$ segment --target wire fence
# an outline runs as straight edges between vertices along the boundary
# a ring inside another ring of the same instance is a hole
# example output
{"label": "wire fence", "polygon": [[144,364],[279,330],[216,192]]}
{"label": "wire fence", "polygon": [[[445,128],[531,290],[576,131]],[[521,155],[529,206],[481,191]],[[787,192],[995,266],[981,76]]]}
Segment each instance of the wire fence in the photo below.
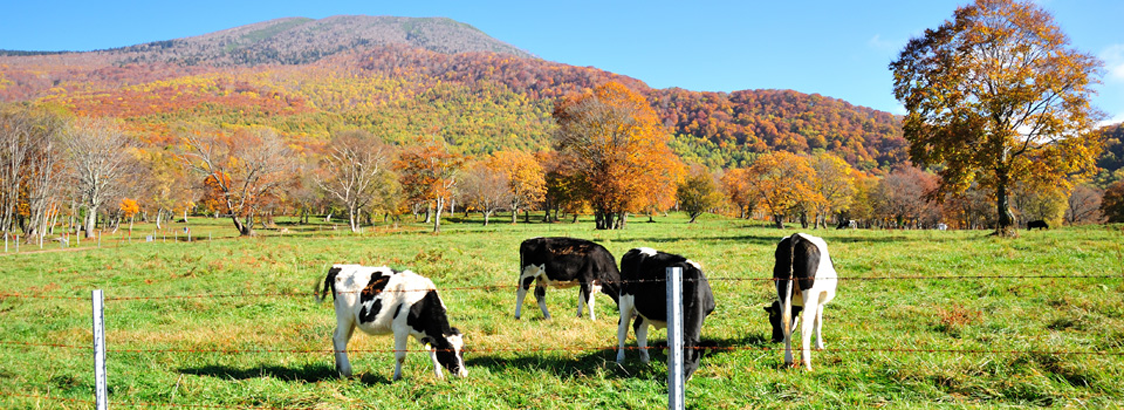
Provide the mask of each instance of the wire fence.
{"label": "wire fence", "polygon": [[[1114,274],[1054,275],[948,275],[930,276],[842,277],[834,278],[839,281],[935,281],[946,280],[969,281],[998,280],[1068,280],[1091,279],[1124,279],[1124,272]],[[137,296],[108,296],[103,300],[110,301],[162,300],[240,298],[315,297],[318,293],[287,291],[280,292],[242,293],[210,293],[179,295]],[[443,293],[462,291],[474,291],[481,290],[488,291],[503,290],[514,291],[520,288],[520,284],[500,284],[444,287],[436,289]],[[0,298],[17,298],[71,300],[89,300],[88,296],[51,295],[38,293],[9,292],[0,294]],[[710,282],[781,282],[791,280],[768,277],[718,277],[706,279]],[[399,292],[427,292],[435,288],[417,288],[415,289],[382,289],[377,291],[390,293]],[[616,284],[655,283],[665,283],[667,279],[648,279],[644,280],[617,281]],[[355,290],[353,291],[335,291],[336,295],[361,293],[365,290]],[[684,279],[685,282],[693,279]]]}
{"label": "wire fence", "polygon": [[[824,353],[877,353],[910,354],[991,355],[1082,356],[1124,358],[1124,351],[1036,349],[964,349],[909,347],[836,347],[823,349]],[[950,281],[1021,280],[1061,280],[1124,279],[1123,273],[1112,274],[1048,275],[968,275],[838,277],[839,281]],[[340,352],[333,349],[245,349],[223,348],[107,348],[105,352],[116,354],[204,354],[231,355],[278,354],[312,354],[329,355]],[[107,302],[162,300],[254,298],[305,298],[318,296],[318,292],[213,293],[174,295],[104,297]],[[468,348],[462,350],[467,353],[616,351],[620,347],[613,346],[576,346]],[[185,404],[115,401],[110,404],[116,407],[138,407],[238,409],[273,409],[278,407],[251,405],[232,405]],[[0,391],[0,395],[29,400],[42,400],[91,407],[95,401],[45,395]],[[0,346],[81,351],[91,351],[91,346],[0,340]],[[731,351],[784,352],[784,347],[721,345],[711,344],[690,347],[708,352]],[[0,299],[27,299],[88,301],[89,296],[73,296],[36,293],[6,292],[0,294]],[[442,287],[441,292],[460,291],[475,291],[516,290],[522,285],[507,283],[490,285]],[[717,277],[708,279],[709,282],[772,282],[789,280],[766,277]],[[348,349],[347,353],[367,353],[388,354],[404,351],[393,349]],[[422,292],[434,289],[383,289],[382,292]],[[630,281],[630,283],[665,283],[666,279]],[[406,349],[405,352],[428,353],[429,349]],[[624,350],[639,350],[640,346],[625,346]],[[340,294],[363,292],[363,290],[334,292]],[[647,348],[658,349],[663,346],[654,345]]]}

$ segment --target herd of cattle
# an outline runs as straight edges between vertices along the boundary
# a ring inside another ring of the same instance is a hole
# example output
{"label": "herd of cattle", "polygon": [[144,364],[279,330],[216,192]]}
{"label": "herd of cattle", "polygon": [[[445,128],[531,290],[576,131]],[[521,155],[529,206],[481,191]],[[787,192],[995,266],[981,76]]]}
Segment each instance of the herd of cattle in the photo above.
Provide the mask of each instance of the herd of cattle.
{"label": "herd of cattle", "polygon": [[[527,239],[520,245],[520,267],[515,316],[519,320],[525,295],[534,283],[536,300],[545,318],[551,318],[545,302],[546,287],[580,287],[577,316],[581,317],[587,305],[590,319],[595,320],[594,295],[599,292],[607,294],[619,307],[617,363],[623,362],[629,323],[634,319],[633,327],[642,362],[648,363],[647,340],[648,327],[665,328],[667,323],[666,270],[674,266],[682,269],[684,380],[688,380],[697,368],[702,352],[700,335],[704,320],[716,308],[713,294],[700,265],[684,257],[647,248],[631,249],[621,259],[619,271],[613,255],[601,245],[582,239],[556,237]],[[388,268],[338,264],[329,269],[317,300],[323,300],[329,291],[334,295],[337,324],[333,338],[337,371],[346,378],[353,373],[345,350],[355,328],[372,335],[394,334],[396,365],[393,380],[400,379],[409,336],[414,336],[428,351],[437,378],[443,378],[441,367],[460,377],[468,375],[463,356],[463,337],[458,329],[449,325],[446,309],[432,281],[410,271],[399,271]],[[816,349],[823,349],[821,330],[823,308],[835,295],[837,276],[825,242],[820,238],[801,233],[786,237],[777,245],[773,276],[778,298],[766,310],[773,328],[773,342],[785,342],[785,365],[794,364],[791,338],[798,313],[804,312],[801,328],[803,364],[811,371],[809,346],[813,329],[816,334]]]}

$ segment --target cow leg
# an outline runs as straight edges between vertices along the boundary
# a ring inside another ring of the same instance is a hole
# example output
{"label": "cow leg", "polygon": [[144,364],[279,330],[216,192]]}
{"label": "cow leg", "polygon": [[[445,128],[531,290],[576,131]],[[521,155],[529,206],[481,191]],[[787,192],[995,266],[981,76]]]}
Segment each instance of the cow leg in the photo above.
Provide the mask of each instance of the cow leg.
{"label": "cow leg", "polygon": [[581,319],[583,308],[583,303],[588,306],[589,314],[591,320],[596,320],[594,309],[594,295],[598,290],[596,285],[585,284],[583,283],[580,288],[579,295],[579,299],[577,317]]}
{"label": "cow leg", "polygon": [[346,348],[349,340],[352,335],[354,328],[354,324],[348,320],[339,320],[337,327],[334,332],[333,340],[335,359],[335,364],[337,372],[343,377],[352,377],[352,371],[347,354]]}
{"label": "cow leg", "polygon": [[527,276],[525,273],[520,279],[520,283],[518,284],[515,317],[517,320],[521,318],[521,310],[524,299],[531,285],[534,280],[534,276]]}
{"label": "cow leg", "polygon": [[648,363],[650,359],[647,347],[647,335],[650,323],[649,321],[642,316],[638,316],[636,320],[636,324],[634,327],[638,346],[640,354],[641,363]]}
{"label": "cow leg", "polygon": [[800,329],[802,342],[801,356],[807,370],[812,371],[810,349],[812,333],[816,329],[818,313],[820,307],[818,298],[812,298],[806,297],[804,313],[802,316],[802,324]]}
{"label": "cow leg", "polygon": [[784,358],[786,366],[792,366],[794,361],[792,350],[792,338],[791,327],[790,331],[784,332],[785,353]]}
{"label": "cow leg", "polygon": [[824,350],[824,345],[822,335],[822,317],[824,305],[820,304],[817,309],[815,321],[815,331],[816,343],[815,348],[818,350]]}
{"label": "cow leg", "polygon": [[535,294],[536,300],[542,312],[543,312],[544,318],[549,320],[551,317],[548,311],[546,304],[546,287],[541,278],[536,284]]}
{"label": "cow leg", "polygon": [[395,355],[396,364],[393,379],[395,381],[400,380],[402,375],[402,368],[406,357],[409,332],[403,329],[394,329]]}
{"label": "cow leg", "polygon": [[630,295],[622,295],[619,299],[618,343],[616,363],[623,363],[625,356],[625,343],[627,336],[629,323],[633,317],[634,301],[634,296]]}

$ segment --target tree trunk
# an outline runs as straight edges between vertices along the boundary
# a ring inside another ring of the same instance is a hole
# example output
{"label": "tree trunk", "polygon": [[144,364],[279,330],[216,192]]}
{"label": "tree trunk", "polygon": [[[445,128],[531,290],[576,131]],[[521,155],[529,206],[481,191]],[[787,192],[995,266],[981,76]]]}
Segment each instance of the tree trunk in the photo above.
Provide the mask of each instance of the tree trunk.
{"label": "tree trunk", "polygon": [[491,213],[492,212],[482,212],[483,214],[484,220],[483,224],[484,226],[488,226],[489,222],[489,217]]}
{"label": "tree trunk", "polygon": [[438,198],[435,205],[434,216],[433,220],[434,226],[433,233],[440,233],[440,218],[443,206],[444,206],[444,201],[442,198]]}
{"label": "tree trunk", "polygon": [[518,223],[517,222],[518,208],[513,207],[512,210],[511,219],[512,217],[511,222],[513,225]]}
{"label": "tree trunk", "polygon": [[1010,180],[1008,172],[1005,168],[1000,167],[996,170],[997,182],[997,190],[996,199],[998,219],[995,234],[1001,237],[1018,237],[1013,215],[1010,209],[1009,196],[1007,191]]}
{"label": "tree trunk", "polygon": [[776,228],[781,229],[785,229],[784,220],[784,216],[781,214],[774,214],[774,220]]}
{"label": "tree trunk", "polygon": [[253,232],[252,225],[247,225],[242,222],[238,217],[238,216],[232,213],[231,218],[236,228],[239,232],[240,236],[252,236]]}
{"label": "tree trunk", "polygon": [[90,238],[94,237],[94,234],[96,223],[97,210],[95,206],[87,209],[87,213],[85,227],[86,232],[85,233],[86,238]]}
{"label": "tree trunk", "polygon": [[357,212],[357,210],[353,208],[349,208],[348,215],[349,213],[349,226],[350,230],[354,233],[358,233],[359,231]]}

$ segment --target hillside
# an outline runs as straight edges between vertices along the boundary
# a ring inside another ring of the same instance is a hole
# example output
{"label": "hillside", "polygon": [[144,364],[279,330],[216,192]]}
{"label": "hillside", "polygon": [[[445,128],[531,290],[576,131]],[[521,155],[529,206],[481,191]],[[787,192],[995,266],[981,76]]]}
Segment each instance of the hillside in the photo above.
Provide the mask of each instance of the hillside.
{"label": "hillside", "polygon": [[121,117],[151,143],[166,143],[176,123],[203,122],[229,126],[266,124],[310,145],[324,140],[332,130],[360,127],[394,141],[407,143],[422,135],[440,135],[467,154],[512,148],[537,149],[548,148],[553,122],[549,114],[556,98],[609,81],[618,81],[646,96],[675,137],[673,147],[686,158],[715,168],[742,165],[756,153],[777,149],[803,152],[815,149],[832,150],[863,170],[887,169],[907,158],[897,119],[891,114],[853,105],[838,99],[788,90],[746,90],[729,93],[696,92],[682,89],[652,89],[639,80],[593,68],[545,61],[490,37],[470,26],[447,19],[418,19],[391,17],[337,16],[319,20],[292,18],[274,20],[203,35],[96,52],[52,54],[12,53],[0,57],[0,101],[33,101],[58,104],[80,114]]}

